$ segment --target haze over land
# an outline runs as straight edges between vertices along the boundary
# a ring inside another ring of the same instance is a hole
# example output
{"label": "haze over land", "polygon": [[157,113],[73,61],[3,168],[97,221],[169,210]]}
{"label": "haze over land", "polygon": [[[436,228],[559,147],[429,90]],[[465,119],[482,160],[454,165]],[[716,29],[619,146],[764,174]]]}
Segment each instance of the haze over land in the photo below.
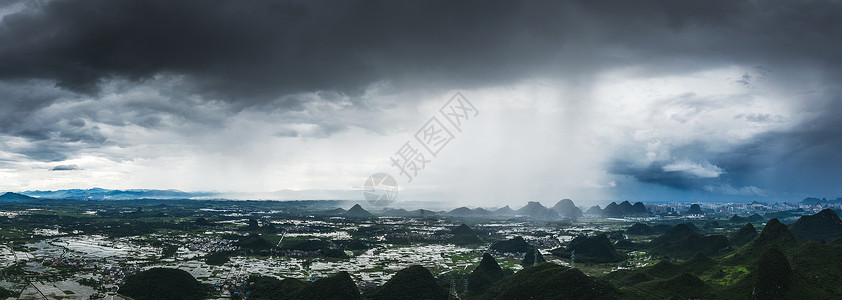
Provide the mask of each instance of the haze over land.
{"label": "haze over land", "polygon": [[[307,2],[100,1],[0,1],[0,191],[21,191],[101,188],[116,189],[169,189],[221,193],[235,198],[273,199],[283,190],[300,191],[305,199],[362,199],[362,183],[372,173],[387,172],[399,179],[399,201],[452,201],[467,206],[520,205],[536,200],[548,205],[567,197],[582,206],[618,201],[729,201],[796,202],[807,197],[842,197],[842,114],[841,5],[837,2],[666,1],[630,2],[421,2],[408,5],[389,2],[345,1],[341,3]],[[389,159],[458,90],[480,111],[411,183],[401,178]]]}

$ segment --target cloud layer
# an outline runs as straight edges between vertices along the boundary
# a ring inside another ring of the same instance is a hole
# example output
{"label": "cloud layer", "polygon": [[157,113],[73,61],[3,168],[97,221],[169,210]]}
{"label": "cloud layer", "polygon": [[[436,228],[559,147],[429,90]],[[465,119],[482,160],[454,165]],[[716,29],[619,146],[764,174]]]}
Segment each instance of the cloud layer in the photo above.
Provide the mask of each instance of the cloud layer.
{"label": "cloud layer", "polygon": [[[548,200],[576,196],[595,202],[618,198],[717,197],[788,201],[804,195],[838,197],[842,156],[842,93],[837,85],[842,78],[842,3],[835,1],[607,1],[423,1],[398,3],[389,1],[109,1],[0,1],[0,187],[12,190],[119,185],[112,188],[180,188],[194,190],[268,191],[286,189],[355,189],[372,172],[388,170],[388,156],[457,89],[473,100],[486,118],[453,147],[451,158],[472,157],[471,164],[445,160],[437,165],[454,164],[454,168],[430,170],[430,176],[408,189],[440,191],[435,197],[451,194],[475,203],[504,203],[508,197]],[[521,194],[498,191],[478,196],[477,190],[509,184],[530,190]],[[455,184],[467,173],[476,179]]]}

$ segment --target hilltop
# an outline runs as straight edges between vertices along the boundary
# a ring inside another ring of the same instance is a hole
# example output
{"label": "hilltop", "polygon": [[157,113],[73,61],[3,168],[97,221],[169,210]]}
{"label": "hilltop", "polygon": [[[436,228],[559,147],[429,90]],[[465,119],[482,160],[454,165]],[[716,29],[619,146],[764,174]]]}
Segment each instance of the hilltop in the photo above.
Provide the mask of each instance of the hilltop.
{"label": "hilltop", "polygon": [[203,299],[207,294],[207,289],[189,273],[183,270],[167,268],[152,268],[152,269],[138,273],[127,278],[125,283],[120,289],[120,294],[125,295],[137,300],[170,299],[174,300],[191,299]]}
{"label": "hilltop", "polygon": [[534,248],[526,242],[521,236],[517,236],[509,240],[500,241],[496,242],[490,246],[490,250],[499,252],[500,253],[525,253]]}
{"label": "hilltop", "polygon": [[742,217],[735,214],[729,220],[730,222],[737,223],[758,223],[766,221],[764,217],[756,213],[746,217]]}
{"label": "hilltop", "polygon": [[558,213],[555,210],[548,208],[537,202],[530,201],[527,205],[517,210],[515,214],[525,216],[532,218],[539,219],[559,219],[560,217]]}
{"label": "hilltop", "polygon": [[365,294],[366,299],[447,299],[448,291],[444,287],[440,286],[428,269],[418,265],[414,265],[399,271],[381,287]]}
{"label": "hilltop", "polygon": [[512,216],[516,214],[516,212],[507,205],[494,211],[495,216],[496,215],[505,216]]}
{"label": "hilltop", "polygon": [[789,231],[787,227],[776,219],[770,219],[759,235],[753,240],[739,249],[735,254],[723,262],[730,265],[738,264],[753,260],[760,256],[765,248],[772,245],[775,245],[784,251],[798,247],[801,242]]}
{"label": "hilltop", "polygon": [[368,217],[373,217],[373,214],[362,208],[359,204],[356,204],[346,212],[345,213],[346,216],[353,217],[363,218]]}
{"label": "hilltop", "polygon": [[747,223],[736,232],[732,234],[729,238],[729,243],[736,247],[740,247],[748,243],[754,239],[758,234],[754,226],[751,223]]}
{"label": "hilltop", "polygon": [[484,253],[479,265],[474,269],[468,277],[468,293],[472,295],[482,295],[489,287],[503,279],[506,276],[502,269],[494,258],[488,253]]}
{"label": "hilltop", "polygon": [[605,234],[600,234],[596,236],[578,236],[571,241],[565,248],[558,248],[551,251],[552,254],[568,259],[572,258],[571,255],[575,250],[575,260],[578,262],[588,262],[601,263],[622,261],[626,258],[623,254],[617,251]]}
{"label": "hilltop", "polygon": [[704,214],[704,213],[701,208],[700,205],[696,204],[692,204],[690,208],[685,212],[683,213],[686,215],[699,215]]}
{"label": "hilltop", "polygon": [[445,214],[449,216],[464,217],[488,217],[493,215],[493,213],[483,208],[477,208],[473,210],[467,207],[459,207]]}
{"label": "hilltop", "polygon": [[825,209],[813,215],[806,215],[801,217],[795,222],[789,225],[788,228],[800,241],[823,241],[821,240],[830,241],[842,237],[842,221],[834,211],[830,209]]}
{"label": "hilltop", "polygon": [[572,218],[578,218],[583,217],[582,209],[576,207],[572,200],[568,199],[563,199],[558,202],[553,208],[561,217]]}
{"label": "hilltop", "polygon": [[619,204],[612,202],[603,209],[601,215],[604,217],[613,217],[618,218],[628,216],[640,216],[649,215],[649,213],[645,206],[642,202],[637,202],[633,205],[628,201],[624,201]]}
{"label": "hilltop", "polygon": [[621,294],[610,284],[586,275],[579,270],[550,263],[543,263],[535,266],[528,267],[502,280],[490,288],[480,299],[619,299]]}

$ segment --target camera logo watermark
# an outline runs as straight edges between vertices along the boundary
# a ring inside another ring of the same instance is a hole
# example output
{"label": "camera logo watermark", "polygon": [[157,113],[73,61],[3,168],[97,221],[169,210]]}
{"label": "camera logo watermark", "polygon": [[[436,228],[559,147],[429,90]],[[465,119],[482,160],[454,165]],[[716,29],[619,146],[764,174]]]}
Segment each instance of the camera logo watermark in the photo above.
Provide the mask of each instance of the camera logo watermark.
{"label": "camera logo watermark", "polygon": [[[390,158],[391,166],[396,168],[401,178],[406,178],[407,183],[411,183],[419,174],[450,142],[456,138],[454,132],[461,133],[466,122],[478,116],[479,110],[466,98],[458,92],[438,110],[440,115],[434,115],[413,135],[414,139],[407,140]],[[391,204],[396,198],[398,189],[396,181],[392,176],[385,173],[378,173],[369,177],[364,184],[364,195],[370,204],[378,206],[385,206]],[[382,188],[378,189],[379,186],[394,188],[393,192],[380,193]],[[440,118],[448,121],[442,122]]]}
{"label": "camera logo watermark", "polygon": [[368,177],[364,184],[363,188],[364,196],[369,203],[376,206],[389,206],[395,199],[398,192],[398,186],[396,181],[392,176],[385,173],[377,173]]}

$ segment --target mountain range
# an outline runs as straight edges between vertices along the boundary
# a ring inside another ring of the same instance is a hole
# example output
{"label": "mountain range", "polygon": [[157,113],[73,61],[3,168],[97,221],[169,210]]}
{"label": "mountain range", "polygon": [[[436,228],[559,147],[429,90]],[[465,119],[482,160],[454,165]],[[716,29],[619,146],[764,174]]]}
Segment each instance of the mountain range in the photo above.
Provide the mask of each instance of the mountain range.
{"label": "mountain range", "polygon": [[842,197],[838,198],[834,200],[829,200],[825,198],[821,198],[821,199],[813,197],[808,197],[801,201],[800,204],[806,205],[827,204],[842,204]]}
{"label": "mountain range", "polygon": [[73,189],[50,191],[29,191],[23,192],[20,194],[42,199],[57,199],[80,200],[123,200],[146,199],[186,199],[209,198],[220,197],[220,193],[210,192],[186,192],[172,189],[168,190],[141,189],[118,190],[97,188],[89,189]]}

